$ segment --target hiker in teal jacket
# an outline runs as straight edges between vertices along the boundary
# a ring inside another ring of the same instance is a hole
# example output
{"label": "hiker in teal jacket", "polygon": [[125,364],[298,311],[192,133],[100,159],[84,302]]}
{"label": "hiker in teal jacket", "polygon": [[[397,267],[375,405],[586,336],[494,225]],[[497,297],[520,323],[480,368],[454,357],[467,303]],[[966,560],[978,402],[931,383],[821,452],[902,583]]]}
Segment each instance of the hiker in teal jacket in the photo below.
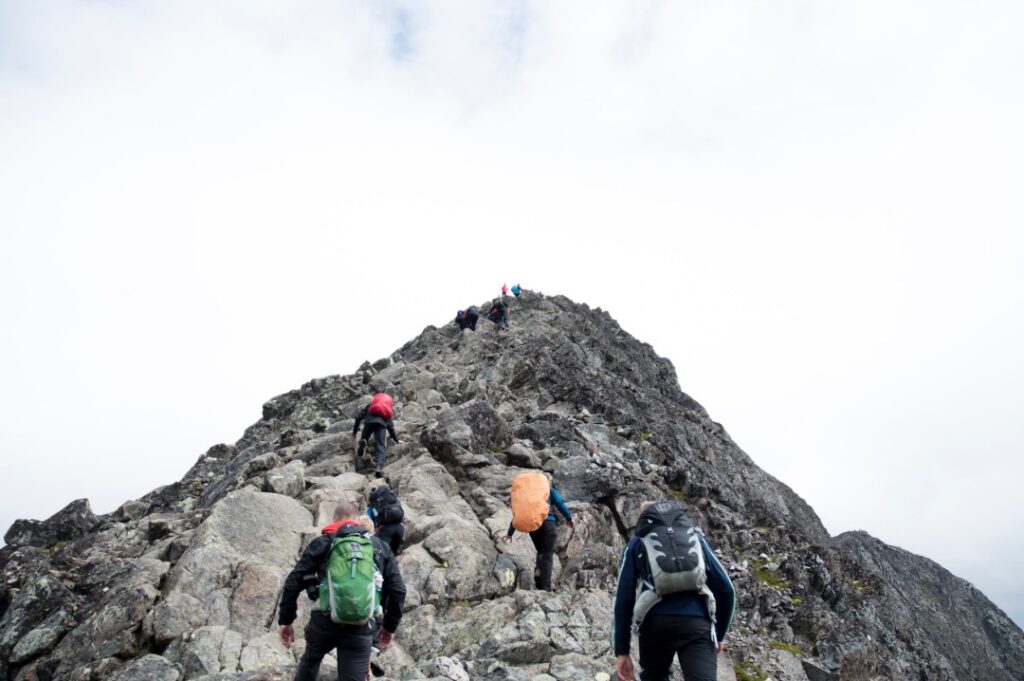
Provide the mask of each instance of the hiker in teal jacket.
{"label": "hiker in teal jacket", "polygon": [[[529,533],[537,553],[537,560],[535,574],[535,588],[541,590],[552,591],[551,581],[552,575],[554,554],[557,543],[557,521],[556,510],[564,517],[569,527],[574,527],[572,515],[558,491],[552,486],[550,490],[549,503],[549,514],[540,528]],[[510,542],[515,532],[515,527],[510,523],[505,540]]]}

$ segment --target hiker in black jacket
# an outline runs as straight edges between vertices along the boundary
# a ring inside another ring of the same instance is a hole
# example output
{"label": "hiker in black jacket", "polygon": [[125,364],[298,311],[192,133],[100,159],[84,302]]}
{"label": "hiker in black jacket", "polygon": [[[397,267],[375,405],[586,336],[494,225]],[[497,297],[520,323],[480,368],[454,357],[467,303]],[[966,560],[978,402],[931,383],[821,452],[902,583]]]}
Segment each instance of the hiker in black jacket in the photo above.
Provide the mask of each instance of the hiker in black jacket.
{"label": "hiker in black jacket", "polygon": [[465,310],[459,310],[456,317],[455,321],[461,330],[469,329],[475,332],[479,316],[479,312],[477,306],[471,306]]}
{"label": "hiker in black jacket", "polygon": [[[378,393],[370,404],[357,413],[352,433],[354,437],[358,432],[360,424],[364,422],[363,431],[358,445],[357,459],[363,456],[368,439],[373,435],[375,442],[375,472],[379,478],[386,460],[386,437],[388,433],[396,444],[401,442],[396,433],[393,421],[391,417],[393,406],[392,398],[384,393]],[[383,405],[382,409],[377,409],[378,401]],[[390,416],[382,415],[376,411],[382,411]]]}
{"label": "hiker in black jacket", "polygon": [[404,510],[395,492],[386,485],[381,485],[370,490],[368,497],[369,504],[366,513],[373,523],[376,536],[389,544],[394,554],[399,555],[405,531],[403,523],[404,515]]}
{"label": "hiker in black jacket", "polygon": [[[377,622],[373,620],[363,625],[334,624],[329,614],[320,611],[318,601],[314,599],[310,622],[305,631],[306,648],[299,662],[294,681],[316,681],[323,657],[332,650],[337,649],[339,681],[366,681]],[[279,608],[279,638],[287,649],[294,641],[293,623],[297,613],[296,601],[302,591],[315,591],[324,579],[334,537],[352,534],[367,534],[359,521],[356,506],[347,500],[336,507],[333,522],[323,528],[322,534],[310,543],[285,581]],[[397,562],[389,546],[378,538],[372,537],[374,562],[383,579],[381,598],[383,617],[377,647],[382,651],[389,646],[401,620],[406,590]]]}
{"label": "hiker in black jacket", "polygon": [[508,330],[508,306],[503,298],[496,298],[493,302],[489,312],[487,318],[496,324],[498,330]]}

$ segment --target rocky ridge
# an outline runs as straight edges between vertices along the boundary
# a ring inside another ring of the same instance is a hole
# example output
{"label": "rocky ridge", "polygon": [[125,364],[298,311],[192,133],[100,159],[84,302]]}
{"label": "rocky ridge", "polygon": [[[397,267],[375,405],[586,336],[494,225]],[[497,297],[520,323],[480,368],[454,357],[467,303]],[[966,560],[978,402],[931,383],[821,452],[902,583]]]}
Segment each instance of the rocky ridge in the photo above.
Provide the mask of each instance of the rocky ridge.
{"label": "rocky ridge", "polygon": [[[723,679],[792,681],[847,679],[1024,679],[1024,634],[983,594],[936,564],[856,532],[831,538],[811,508],[790,489],[757,467],[680,387],[672,364],[623,331],[607,313],[560,298],[528,294],[511,308],[511,330],[500,333],[484,321],[476,333],[431,327],[387,358],[361,366],[354,374],[316,379],[263,405],[263,416],[233,445],[217,445],[203,455],[182,479],[99,517],[80,499],[46,521],[16,521],[0,553],[0,680],[153,681],[289,679],[303,641],[286,651],[276,639],[276,607],[285,575],[340,498],[364,498],[373,481],[352,468],[352,416],[379,389],[395,395],[401,445],[391,447],[385,475],[407,509],[406,547],[399,561],[409,590],[404,618],[393,647],[382,658],[390,679],[550,681],[603,679],[614,670],[608,637],[617,559],[643,500],[671,496],[686,503],[728,569],[738,592],[738,611],[718,675]],[[575,531],[562,528],[555,571],[556,594],[532,591],[533,549],[530,541],[498,542],[510,519],[506,496],[514,474],[536,468],[550,471],[577,519]],[[320,678],[337,678],[328,657]]]}

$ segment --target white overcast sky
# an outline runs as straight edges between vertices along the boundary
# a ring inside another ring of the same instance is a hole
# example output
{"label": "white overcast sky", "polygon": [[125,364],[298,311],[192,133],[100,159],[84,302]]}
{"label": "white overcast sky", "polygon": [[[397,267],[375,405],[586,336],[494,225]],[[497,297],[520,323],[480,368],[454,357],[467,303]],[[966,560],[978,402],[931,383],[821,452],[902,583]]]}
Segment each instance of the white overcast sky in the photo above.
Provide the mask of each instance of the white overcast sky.
{"label": "white overcast sky", "polygon": [[509,283],[557,293],[607,309],[632,333],[675,362],[681,383],[759,464],[811,502],[833,534],[855,528],[934,559],[977,585],[1019,622],[1024,622],[1023,418],[1024,178],[1024,5],[1018,1],[538,2],[64,2],[0,0],[0,523],[46,517],[74,498],[89,497],[98,513],[178,478],[209,445],[236,440],[266,399],[320,375],[350,372]]}

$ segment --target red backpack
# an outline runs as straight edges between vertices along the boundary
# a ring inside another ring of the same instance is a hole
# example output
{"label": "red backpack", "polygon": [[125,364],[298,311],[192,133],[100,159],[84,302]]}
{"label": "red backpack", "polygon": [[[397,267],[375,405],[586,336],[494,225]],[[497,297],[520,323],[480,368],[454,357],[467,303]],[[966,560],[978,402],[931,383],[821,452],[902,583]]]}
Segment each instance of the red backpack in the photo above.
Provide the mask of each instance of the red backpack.
{"label": "red backpack", "polygon": [[393,398],[385,393],[378,393],[373,397],[368,410],[369,414],[381,417],[389,420],[393,418]]}

